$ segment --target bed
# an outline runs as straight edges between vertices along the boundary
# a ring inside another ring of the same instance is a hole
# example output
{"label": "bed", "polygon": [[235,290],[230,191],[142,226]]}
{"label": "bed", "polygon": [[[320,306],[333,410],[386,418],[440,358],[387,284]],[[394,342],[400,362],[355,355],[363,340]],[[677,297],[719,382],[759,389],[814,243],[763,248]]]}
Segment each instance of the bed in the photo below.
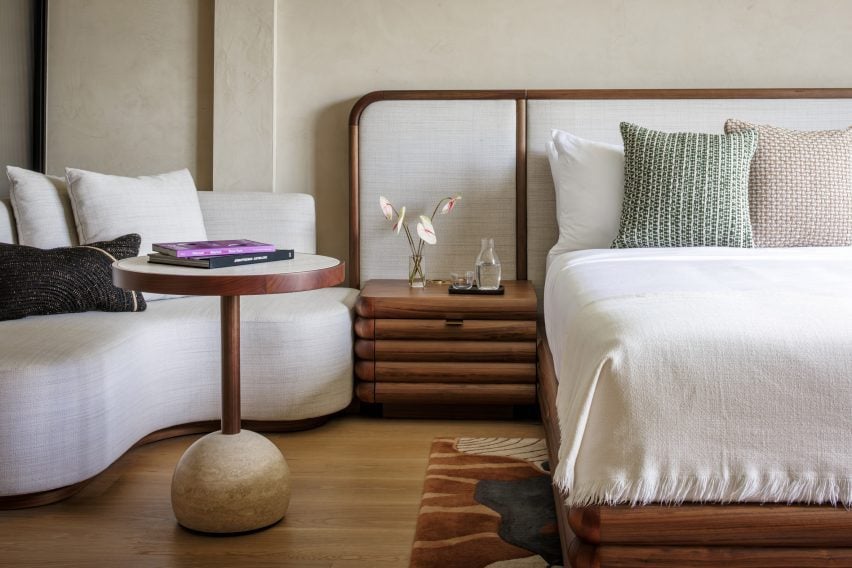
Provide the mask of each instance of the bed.
{"label": "bed", "polygon": [[[557,239],[553,182],[543,146],[551,128],[561,128],[590,139],[617,144],[619,121],[627,120],[662,130],[716,132],[729,117],[805,130],[846,128],[852,121],[852,89],[802,90],[528,91],[419,91],[370,93],[357,103],[351,115],[350,230],[350,279],[354,287],[371,278],[390,277],[395,258],[402,265],[406,251],[380,236],[379,218],[371,211],[378,196],[401,188],[427,203],[448,190],[465,194],[465,221],[449,231],[446,247],[437,254],[431,270],[447,272],[477,252],[463,232],[499,231],[507,278],[529,279],[536,285],[542,305],[538,358],[540,407],[548,439],[564,554],[573,566],[696,565],[852,565],[852,469],[849,449],[852,400],[852,299],[843,296],[852,281],[851,249],[714,249],[550,251]],[[798,341],[797,350],[778,350],[778,343]],[[741,342],[743,334],[762,341]],[[677,318],[687,309],[694,318]],[[819,475],[831,469],[831,480]]]}

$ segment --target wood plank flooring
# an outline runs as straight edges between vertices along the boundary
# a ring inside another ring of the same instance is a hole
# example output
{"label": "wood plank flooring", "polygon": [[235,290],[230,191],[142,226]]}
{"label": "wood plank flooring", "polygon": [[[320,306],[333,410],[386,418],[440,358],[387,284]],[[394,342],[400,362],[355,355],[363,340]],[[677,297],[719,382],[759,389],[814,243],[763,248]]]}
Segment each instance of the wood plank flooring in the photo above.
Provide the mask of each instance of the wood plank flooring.
{"label": "wood plank flooring", "polygon": [[163,567],[274,566],[284,568],[386,568],[407,566],[431,440],[436,437],[483,436],[506,437],[544,437],[542,426],[534,422],[373,419],[348,415],[308,432],[269,435],[286,456],[293,478],[291,503],[286,518],[273,528],[249,535],[213,537],[191,533],[178,526],[171,511],[169,495],[172,471],[181,454],[199,436],[188,436],[158,442],[132,450],[76,496],[61,503],[33,509],[0,512],[0,566],[76,566]]}

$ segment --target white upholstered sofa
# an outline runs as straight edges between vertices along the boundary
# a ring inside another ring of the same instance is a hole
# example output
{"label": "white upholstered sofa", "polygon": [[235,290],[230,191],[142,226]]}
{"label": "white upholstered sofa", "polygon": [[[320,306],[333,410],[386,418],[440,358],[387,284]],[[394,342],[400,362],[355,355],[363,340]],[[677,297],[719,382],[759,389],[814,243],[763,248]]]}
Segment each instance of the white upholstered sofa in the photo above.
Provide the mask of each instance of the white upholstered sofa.
{"label": "white upholstered sofa", "polygon": [[[219,297],[185,297],[148,302],[147,311],[136,313],[93,312],[33,317],[0,323],[0,502],[23,503],[11,497],[49,491],[40,502],[63,495],[57,489],[72,486],[97,475],[139,441],[156,432],[176,426],[220,419]],[[352,359],[351,312],[358,292],[344,287],[305,292],[242,298],[242,419],[269,422],[266,426],[281,427],[332,414],[348,406],[352,393]],[[235,193],[198,192],[209,239],[246,235],[307,253],[315,253],[315,214],[313,197],[302,194]],[[0,242],[15,242],[14,218],[8,201],[0,201]],[[178,431],[160,432],[160,437]]]}

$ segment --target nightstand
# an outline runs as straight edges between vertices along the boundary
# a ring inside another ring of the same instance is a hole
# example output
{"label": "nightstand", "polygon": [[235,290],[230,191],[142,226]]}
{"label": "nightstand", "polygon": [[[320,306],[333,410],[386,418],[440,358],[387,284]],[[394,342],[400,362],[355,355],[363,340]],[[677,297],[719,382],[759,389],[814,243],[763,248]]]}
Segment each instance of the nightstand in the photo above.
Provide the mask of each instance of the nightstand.
{"label": "nightstand", "polygon": [[528,405],[536,403],[536,331],[537,301],[534,288],[529,281],[504,281],[505,295],[450,295],[446,285],[414,289],[404,280],[371,280],[365,284],[356,303],[355,340],[356,393],[361,402],[403,404]]}

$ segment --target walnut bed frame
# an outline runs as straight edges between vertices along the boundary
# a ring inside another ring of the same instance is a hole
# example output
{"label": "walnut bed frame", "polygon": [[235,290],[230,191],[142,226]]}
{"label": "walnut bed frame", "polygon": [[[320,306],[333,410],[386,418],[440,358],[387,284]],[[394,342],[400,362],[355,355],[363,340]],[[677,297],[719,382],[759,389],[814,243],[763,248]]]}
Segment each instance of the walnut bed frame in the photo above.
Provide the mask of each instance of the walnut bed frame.
{"label": "walnut bed frame", "polygon": [[[462,192],[470,212],[483,213],[479,206],[510,202],[478,226],[468,227],[469,232],[510,225],[509,239],[503,238],[504,279],[531,279],[541,295],[546,252],[557,241],[553,189],[543,148],[549,128],[563,128],[599,141],[618,142],[618,120],[626,120],[661,129],[720,131],[725,118],[732,117],[802,129],[844,128],[852,124],[852,89],[709,89],[695,90],[380,91],[363,96],[354,106],[350,118],[350,285],[357,288],[368,279],[399,276],[387,273],[406,259],[402,241],[388,248],[386,235],[378,236],[378,195],[405,193],[414,211],[443,194]],[[735,504],[686,504],[679,506],[596,506],[568,509],[561,494],[554,488],[564,558],[574,567],[611,566],[852,566],[852,511],[831,506]],[[555,471],[560,437],[555,405],[557,381],[550,350],[540,322],[538,348],[538,396],[552,464]],[[463,240],[464,234],[447,229],[454,248],[442,250],[428,270],[439,272],[455,271],[460,258],[474,258],[479,244]]]}

